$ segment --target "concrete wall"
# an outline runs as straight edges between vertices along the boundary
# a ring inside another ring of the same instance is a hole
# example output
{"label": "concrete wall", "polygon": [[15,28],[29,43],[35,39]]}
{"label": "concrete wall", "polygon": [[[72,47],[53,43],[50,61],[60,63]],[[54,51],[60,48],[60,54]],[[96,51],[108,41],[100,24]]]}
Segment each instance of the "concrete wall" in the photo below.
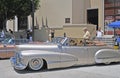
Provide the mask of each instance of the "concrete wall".
{"label": "concrete wall", "polygon": [[[84,27],[87,27],[89,31],[90,32],[92,37],[95,37],[96,35],[96,25],[86,24],[74,24],[70,25],[63,25],[63,29],[59,29],[55,30],[55,35],[56,37],[61,36],[65,35],[63,34],[66,33],[67,37],[78,38],[82,38],[84,33],[83,30]],[[59,34],[60,33],[62,34]]]}
{"label": "concrete wall", "polygon": [[55,30],[55,37],[63,37],[64,35],[63,27],[61,28],[54,28]]}
{"label": "concrete wall", "polygon": [[44,28],[42,27],[40,30],[36,29],[35,32],[34,36],[35,38],[34,37],[35,41],[40,41],[44,42],[48,40],[49,40],[48,33],[48,31]]}

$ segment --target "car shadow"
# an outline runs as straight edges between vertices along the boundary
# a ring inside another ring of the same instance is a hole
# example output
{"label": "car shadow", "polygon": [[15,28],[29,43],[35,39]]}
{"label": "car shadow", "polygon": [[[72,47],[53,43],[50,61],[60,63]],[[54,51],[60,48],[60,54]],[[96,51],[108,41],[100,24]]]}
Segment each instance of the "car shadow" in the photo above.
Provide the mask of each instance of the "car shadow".
{"label": "car shadow", "polygon": [[60,71],[72,69],[82,68],[81,67],[83,68],[84,67],[99,66],[105,66],[116,65],[120,64],[120,63],[111,63],[109,64],[105,65],[107,64],[100,64],[90,65],[86,65],[74,66],[70,67],[60,68],[48,69],[44,69],[36,71],[31,70],[27,68],[24,70],[18,70],[14,69],[17,73],[22,74],[35,73],[42,72],[40,73],[45,72],[47,72]]}
{"label": "car shadow", "polygon": [[96,64],[96,66],[109,66],[116,65],[120,64],[120,62],[113,62],[109,64]]}
{"label": "car shadow", "polygon": [[36,71],[31,70],[27,68],[24,70],[18,70],[14,69],[17,73],[21,74],[34,73],[43,72],[47,72],[60,71],[72,69],[75,69],[83,67],[95,66],[93,65],[86,65],[82,66],[74,66],[70,67],[60,68],[48,69],[44,69]]}
{"label": "car shadow", "polygon": [[18,70],[14,69],[17,73],[22,74],[34,73],[41,72],[47,72],[47,69],[35,71],[28,69],[22,70]]}
{"label": "car shadow", "polygon": [[0,58],[0,60],[9,60],[11,58]]}

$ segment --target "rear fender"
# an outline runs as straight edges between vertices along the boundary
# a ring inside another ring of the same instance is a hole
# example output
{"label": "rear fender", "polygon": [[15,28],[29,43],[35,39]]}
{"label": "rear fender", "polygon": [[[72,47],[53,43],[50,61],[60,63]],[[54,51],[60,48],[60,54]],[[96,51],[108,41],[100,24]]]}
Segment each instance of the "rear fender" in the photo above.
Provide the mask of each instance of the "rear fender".
{"label": "rear fender", "polygon": [[95,62],[98,63],[105,63],[106,64],[107,63],[116,62],[120,61],[120,51],[119,50],[109,49],[102,49],[98,51],[97,51],[95,55]]}

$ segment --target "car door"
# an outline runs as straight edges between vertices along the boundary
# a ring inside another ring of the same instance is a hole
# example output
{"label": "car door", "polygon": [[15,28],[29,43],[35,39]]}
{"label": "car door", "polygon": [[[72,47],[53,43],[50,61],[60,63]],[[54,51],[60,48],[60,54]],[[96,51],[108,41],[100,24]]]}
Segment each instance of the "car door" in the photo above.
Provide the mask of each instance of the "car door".
{"label": "car door", "polygon": [[64,52],[75,56],[78,60],[77,64],[79,65],[83,65],[88,64],[88,59],[89,53],[87,52],[87,48],[78,46],[64,46],[63,48]]}

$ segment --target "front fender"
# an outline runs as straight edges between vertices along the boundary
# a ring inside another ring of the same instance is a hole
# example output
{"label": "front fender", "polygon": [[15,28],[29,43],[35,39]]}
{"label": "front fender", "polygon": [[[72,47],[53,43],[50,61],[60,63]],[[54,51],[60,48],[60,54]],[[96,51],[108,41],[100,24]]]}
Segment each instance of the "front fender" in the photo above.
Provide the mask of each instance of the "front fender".
{"label": "front fender", "polygon": [[27,65],[31,59],[36,58],[40,58],[45,60],[47,64],[48,69],[53,68],[67,67],[72,66],[76,64],[77,58],[73,55],[65,53],[57,52],[46,51],[38,50],[25,50],[27,51],[22,51],[21,54],[22,55],[24,60],[24,64]]}
{"label": "front fender", "polygon": [[102,49],[98,51],[97,51],[95,55],[95,62],[98,63],[105,63],[118,62],[120,61],[120,51],[119,50],[109,49]]}

